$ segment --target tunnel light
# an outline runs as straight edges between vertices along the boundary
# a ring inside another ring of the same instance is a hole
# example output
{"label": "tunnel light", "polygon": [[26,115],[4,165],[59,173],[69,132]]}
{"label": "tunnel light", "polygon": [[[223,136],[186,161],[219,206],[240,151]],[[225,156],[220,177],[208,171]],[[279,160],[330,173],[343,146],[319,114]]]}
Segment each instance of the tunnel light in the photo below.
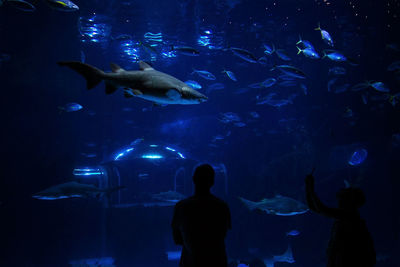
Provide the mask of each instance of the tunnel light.
{"label": "tunnel light", "polygon": [[141,156],[143,157],[141,158],[150,159],[159,159],[163,158],[163,156],[156,154],[146,154]]}
{"label": "tunnel light", "polygon": [[120,159],[122,157],[126,155],[126,153],[128,153],[132,151],[133,150],[135,149],[133,148],[129,148],[125,150],[125,151],[118,154],[117,153],[117,157],[116,155],[114,159],[116,161]]}
{"label": "tunnel light", "polygon": [[172,148],[168,147],[165,147],[165,149],[171,151],[176,152],[176,150]]}
{"label": "tunnel light", "polygon": [[183,159],[185,159],[185,158],[180,152],[176,153]]}
{"label": "tunnel light", "polygon": [[150,145],[150,147],[158,147],[158,145]]}
{"label": "tunnel light", "polygon": [[77,168],[73,170],[73,175],[78,176],[87,176],[102,175],[103,173],[100,169],[96,168]]}

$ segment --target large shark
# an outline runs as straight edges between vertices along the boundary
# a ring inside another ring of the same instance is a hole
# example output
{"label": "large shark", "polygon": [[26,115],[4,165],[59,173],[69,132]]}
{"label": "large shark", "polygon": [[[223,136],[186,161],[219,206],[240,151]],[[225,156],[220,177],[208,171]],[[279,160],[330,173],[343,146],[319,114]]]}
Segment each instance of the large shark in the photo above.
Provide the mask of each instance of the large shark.
{"label": "large shark", "polygon": [[110,94],[114,92],[119,88],[124,88],[124,93],[125,97],[132,97],[134,96],[154,102],[156,104],[198,104],[208,100],[206,96],[191,88],[185,83],[172,76],[156,70],[143,61],[139,61],[140,71],[127,71],[115,64],[111,63],[111,73],[107,73],[95,67],[81,62],[70,61],[68,62],[57,62],[61,66],[66,66],[81,74],[87,80],[87,89],[92,89],[104,79],[106,86],[106,94]]}
{"label": "large shark", "polygon": [[104,194],[109,194],[120,189],[124,188],[123,186],[119,187],[112,188],[106,189],[101,189],[93,185],[77,183],[78,182],[69,182],[53,186],[32,195],[33,198],[44,200],[51,200],[71,198],[85,198],[94,197],[98,198]]}
{"label": "large shark", "polygon": [[290,216],[302,214],[308,212],[308,207],[303,203],[291,198],[279,195],[277,195],[273,198],[268,199],[266,198],[258,202],[254,202],[240,197],[239,198],[245,205],[249,210],[258,210],[264,212],[268,214],[283,216]]}

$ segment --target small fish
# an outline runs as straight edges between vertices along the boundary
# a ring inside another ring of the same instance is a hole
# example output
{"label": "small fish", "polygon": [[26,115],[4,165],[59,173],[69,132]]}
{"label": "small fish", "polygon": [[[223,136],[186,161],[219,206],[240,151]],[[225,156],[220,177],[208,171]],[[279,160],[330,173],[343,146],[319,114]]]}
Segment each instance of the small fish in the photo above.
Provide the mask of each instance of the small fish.
{"label": "small fish", "polygon": [[265,44],[263,45],[265,50],[264,49],[264,53],[267,55],[270,55],[274,53],[275,52],[275,48],[273,45],[272,48],[268,45]]}
{"label": "small fish", "polygon": [[321,33],[322,38],[324,42],[328,44],[328,45],[332,47],[334,46],[333,41],[329,33],[325,30],[321,29],[320,24],[318,24],[318,27],[314,29],[317,30],[319,30]]}
{"label": "small fish", "polygon": [[262,87],[267,88],[268,88],[274,85],[275,83],[276,85],[277,80],[274,78],[269,78],[260,83]]}
{"label": "small fish", "polygon": [[346,69],[342,67],[338,67],[337,65],[337,67],[333,67],[329,69],[328,74],[339,75],[345,75],[346,73]]}
{"label": "small fish", "polygon": [[58,108],[60,111],[60,112],[64,111],[65,112],[73,112],[81,110],[83,108],[80,104],[76,103],[69,103],[63,106],[59,106]]}
{"label": "small fish", "polygon": [[236,82],[237,80],[234,73],[231,71],[225,70],[221,72],[224,73],[231,79],[231,80]]}
{"label": "small fish", "polygon": [[258,60],[259,63],[265,65],[268,63],[268,59],[264,56],[262,58],[261,56]]}
{"label": "small fish", "polygon": [[354,116],[354,113],[351,108],[347,107],[346,108],[343,114],[344,119],[345,118],[350,118]]}
{"label": "small fish", "polygon": [[249,88],[240,88],[236,90],[235,89],[234,94],[243,94],[249,91]]}
{"label": "small fish", "polygon": [[250,63],[256,63],[258,62],[256,57],[250,52],[244,49],[232,47],[230,49],[233,53],[233,54],[246,61]]}
{"label": "small fish", "polygon": [[287,61],[291,61],[291,58],[287,55],[283,49],[277,49],[279,50],[275,50],[276,55],[282,60]]}
{"label": "small fish", "polygon": [[324,54],[322,58],[323,59],[327,57],[328,58],[333,61],[339,62],[343,62],[348,60],[347,59],[344,55],[337,51],[333,50],[324,50],[323,53]]}
{"label": "small fish", "polygon": [[246,126],[246,123],[240,122],[235,122],[233,125],[240,128]]}
{"label": "small fish", "polygon": [[362,96],[361,96],[363,104],[368,104],[368,98],[366,94],[362,94]]}
{"label": "small fish", "polygon": [[302,45],[304,49],[310,49],[315,51],[314,46],[311,44],[312,43],[306,40],[302,40],[301,36],[299,34],[299,41],[295,44],[298,45]]}
{"label": "small fish", "polygon": [[187,80],[189,81],[185,81],[185,83],[193,88],[198,90],[202,89],[202,86],[197,82],[193,80]]}
{"label": "small fish", "polygon": [[149,178],[149,174],[147,173],[142,173],[138,174],[138,179],[141,180],[145,180]]}
{"label": "small fish", "polygon": [[263,87],[262,83],[255,83],[248,85],[249,88],[258,89]]}
{"label": "small fish", "polygon": [[349,160],[348,159],[348,164],[352,166],[356,166],[359,165],[364,162],[368,155],[368,153],[366,149],[359,149],[355,151],[354,151]]}
{"label": "small fish", "polygon": [[297,82],[293,81],[280,81],[282,82],[278,83],[279,86],[286,87],[294,87],[298,85]]}
{"label": "small fish", "polygon": [[298,236],[300,233],[300,231],[296,230],[292,230],[288,232],[287,231],[286,236]]}
{"label": "small fish", "polygon": [[277,65],[279,66],[274,66],[271,70],[277,69],[281,71],[283,73],[292,77],[301,79],[305,79],[306,78],[306,74],[305,76],[304,72],[297,68],[289,65]]}
{"label": "small fish", "polygon": [[195,73],[201,77],[207,80],[216,80],[216,77],[211,73],[205,70],[195,70],[195,68],[191,74],[194,74]]}
{"label": "small fish", "polygon": [[365,83],[359,83],[355,85],[351,88],[352,89],[350,90],[355,92],[367,89],[369,86],[369,84],[364,82]]}
{"label": "small fish", "polygon": [[334,79],[329,80],[327,86],[328,92],[330,92],[333,85],[337,80],[337,78],[332,78]]}
{"label": "small fish", "polygon": [[303,91],[304,95],[307,95],[308,93],[308,89],[306,85],[304,84],[300,84],[300,87]]}
{"label": "small fish", "polygon": [[67,12],[79,11],[79,7],[71,1],[69,0],[45,0],[49,6],[56,10]]}
{"label": "small fish", "polygon": [[381,82],[372,82],[374,83],[369,83],[369,85],[377,91],[381,92],[385,92],[386,93],[391,91],[389,90],[391,89],[387,88],[385,84]]}
{"label": "small fish", "polygon": [[274,100],[270,100],[265,103],[271,106],[276,107],[280,108],[279,107],[291,104],[293,104],[293,102],[289,99],[278,99]]}
{"label": "small fish", "polygon": [[278,76],[278,79],[281,80],[287,81],[291,81],[295,80],[295,78],[289,75],[283,74],[282,74]]}
{"label": "small fish", "polygon": [[390,89],[386,87],[386,86],[383,82],[379,82],[367,81],[366,82],[357,84],[358,85],[353,86],[351,90],[354,91],[360,91],[368,88],[371,87],[377,91],[386,93],[390,92]]}
{"label": "small fish", "polygon": [[26,1],[20,0],[8,0],[4,2],[6,2],[15,8],[22,11],[27,12],[34,12],[36,10],[35,6],[30,3]]}
{"label": "small fish", "polygon": [[212,92],[210,91],[221,90],[225,88],[225,85],[221,83],[214,83],[208,86],[206,91],[208,92],[206,93]]}
{"label": "small fish", "polygon": [[82,152],[81,155],[86,158],[96,158],[97,156],[97,154],[95,153],[86,153]]}
{"label": "small fish", "polygon": [[194,48],[187,46],[171,46],[171,51],[174,51],[180,54],[188,56],[197,56],[201,53],[199,51]]}
{"label": "small fish", "polygon": [[388,72],[389,71],[399,71],[400,69],[400,61],[396,61],[392,63],[387,67]]}
{"label": "small fish", "polygon": [[302,53],[307,57],[309,57],[315,59],[319,59],[320,57],[317,52],[310,48],[300,49],[302,48],[297,47],[298,51],[297,55],[298,54]]}
{"label": "small fish", "polygon": [[253,111],[254,112],[250,112],[251,117],[255,118],[259,118],[260,116],[257,112]]}
{"label": "small fish", "polygon": [[335,94],[337,94],[342,93],[347,91],[347,90],[350,86],[350,84],[345,84],[338,86],[333,90]]}

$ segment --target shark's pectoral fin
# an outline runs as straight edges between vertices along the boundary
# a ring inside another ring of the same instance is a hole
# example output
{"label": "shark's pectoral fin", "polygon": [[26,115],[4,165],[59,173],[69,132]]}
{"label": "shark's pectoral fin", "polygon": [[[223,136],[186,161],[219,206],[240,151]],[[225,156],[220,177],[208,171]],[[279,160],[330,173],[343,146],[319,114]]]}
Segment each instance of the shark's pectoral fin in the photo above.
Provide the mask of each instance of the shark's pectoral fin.
{"label": "shark's pectoral fin", "polygon": [[112,83],[110,82],[106,82],[106,86],[105,90],[106,94],[111,94],[115,92],[118,88],[119,87],[117,87]]}
{"label": "shark's pectoral fin", "polygon": [[140,69],[143,71],[154,70],[154,68],[153,68],[147,63],[143,61],[140,61],[139,64]]}
{"label": "shark's pectoral fin", "polygon": [[124,97],[126,98],[130,98],[134,97],[134,95],[132,91],[128,88],[125,88],[124,91]]}
{"label": "shark's pectoral fin", "polygon": [[112,72],[116,73],[126,71],[118,65],[114,63],[110,63],[110,65]]}
{"label": "shark's pectoral fin", "polygon": [[175,89],[171,89],[167,91],[166,96],[171,99],[174,100],[180,99],[181,97],[181,96],[180,92]]}

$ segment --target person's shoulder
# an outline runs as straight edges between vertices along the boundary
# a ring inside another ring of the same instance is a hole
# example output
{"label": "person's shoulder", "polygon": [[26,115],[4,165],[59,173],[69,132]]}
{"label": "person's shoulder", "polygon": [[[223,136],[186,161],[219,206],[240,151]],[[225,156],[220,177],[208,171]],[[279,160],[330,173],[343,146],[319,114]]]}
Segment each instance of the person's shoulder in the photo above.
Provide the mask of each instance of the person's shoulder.
{"label": "person's shoulder", "polygon": [[222,206],[224,206],[228,207],[227,203],[223,200],[213,195],[212,196],[213,201],[214,201]]}

